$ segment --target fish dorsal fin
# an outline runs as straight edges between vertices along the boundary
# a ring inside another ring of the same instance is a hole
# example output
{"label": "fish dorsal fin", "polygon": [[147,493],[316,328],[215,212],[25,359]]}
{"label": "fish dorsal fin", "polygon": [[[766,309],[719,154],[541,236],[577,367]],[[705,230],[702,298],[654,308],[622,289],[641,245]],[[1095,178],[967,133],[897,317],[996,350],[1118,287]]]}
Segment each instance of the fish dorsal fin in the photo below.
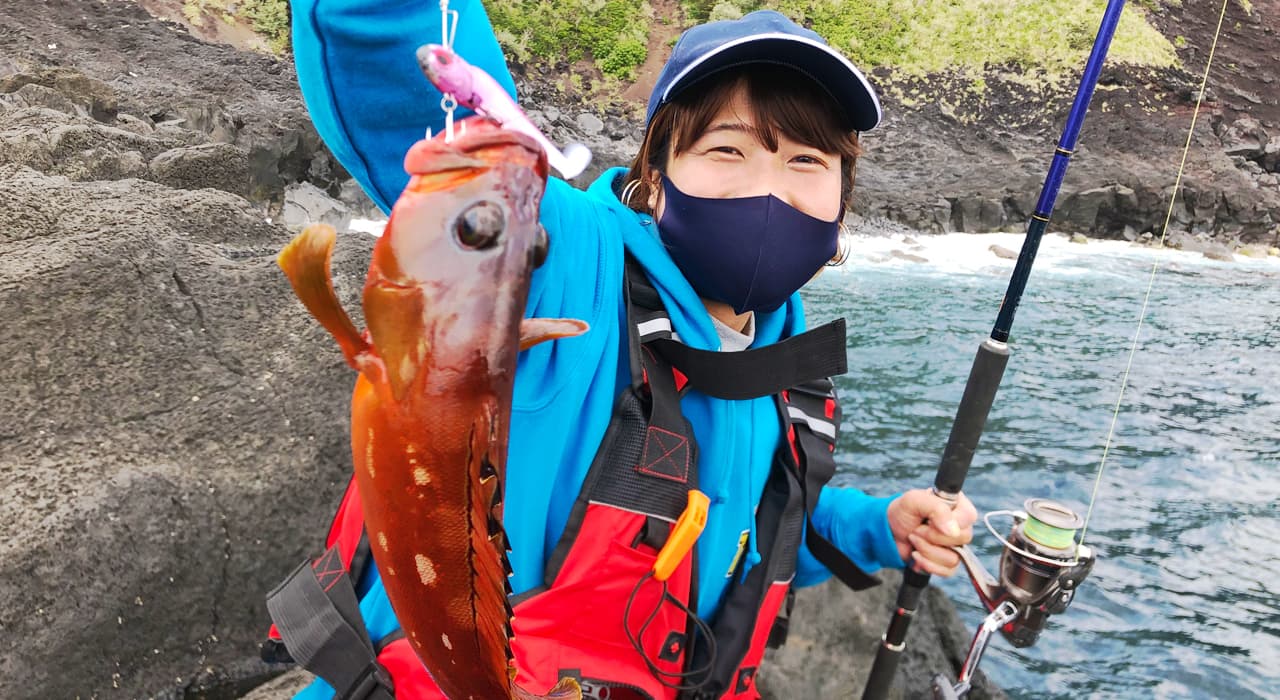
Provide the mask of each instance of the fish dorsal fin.
{"label": "fish dorsal fin", "polygon": [[487,453],[490,447],[492,412],[483,412],[473,424],[469,435],[470,445],[467,469],[468,478],[474,479],[470,486],[470,560],[475,589],[472,598],[472,608],[483,661],[500,665],[510,658],[509,627],[511,612],[508,597],[510,590],[506,557],[506,536],[501,520],[501,508],[493,506],[493,497],[500,480],[491,478],[486,482],[480,481],[485,465],[490,462]]}
{"label": "fish dorsal fin", "polygon": [[333,286],[331,272],[331,262],[336,233],[334,227],[324,224],[317,224],[306,227],[277,255],[277,263],[284,272],[299,299],[310,312],[337,341],[349,365],[359,371],[370,356],[370,346],[361,335],[341,305]]}

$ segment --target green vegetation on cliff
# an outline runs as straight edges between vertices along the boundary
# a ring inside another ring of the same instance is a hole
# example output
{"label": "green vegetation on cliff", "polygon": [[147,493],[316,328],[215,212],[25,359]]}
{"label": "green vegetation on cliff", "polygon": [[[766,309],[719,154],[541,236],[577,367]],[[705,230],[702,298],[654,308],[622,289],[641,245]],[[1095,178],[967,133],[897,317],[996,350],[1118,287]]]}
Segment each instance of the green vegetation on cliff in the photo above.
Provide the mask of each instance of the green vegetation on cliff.
{"label": "green vegetation on cliff", "polygon": [[[819,32],[857,64],[867,69],[883,68],[898,76],[911,77],[947,73],[967,79],[980,88],[983,75],[995,69],[1006,77],[1037,84],[1056,84],[1076,74],[1091,46],[1106,0],[1042,0],[1033,3],[1002,0],[797,0],[681,0],[681,17],[654,17],[652,6],[644,0],[490,0],[486,4],[504,46],[519,60],[551,60],[567,54],[572,61],[590,55],[604,74],[625,79],[645,60],[647,33],[669,23],[686,26],[704,20],[733,18],[755,9],[774,8]],[[1131,4],[1124,13],[1111,50],[1111,60],[1141,66],[1170,66],[1178,63],[1173,44],[1149,23],[1146,10]]]}
{"label": "green vegetation on cliff", "polygon": [[[627,81],[645,60],[651,30],[675,36],[681,28],[704,20],[733,18],[762,7],[774,8],[816,30],[863,69],[884,68],[893,76],[912,77],[943,73],[967,79],[980,91],[984,76],[995,70],[1003,77],[1037,85],[1054,84],[1075,76],[1091,46],[1106,0],[1040,0],[1032,3],[1003,0],[779,0],[679,0],[677,16],[656,17],[650,0],[489,0],[484,3],[504,47],[513,59],[523,62],[591,59],[602,74]],[[1151,26],[1145,8],[1135,3],[1126,7],[1111,50],[1110,61],[1142,66],[1170,66],[1178,63],[1173,42]],[[208,11],[250,22],[278,50],[287,47],[289,24],[286,0],[184,0],[189,19]],[[1182,0],[1146,0],[1145,5],[1173,4]]]}
{"label": "green vegetation on cliff", "polygon": [[[992,69],[1019,74],[1029,81],[1054,83],[1077,73],[1089,51],[1106,4],[1105,0],[1040,0],[1034,3],[1003,0],[870,0],[858,3],[839,0],[777,0],[767,3],[754,0],[685,0],[684,9],[694,19],[724,18],[767,7],[775,9],[811,27],[862,68],[886,68],[895,74],[915,77],[935,73],[956,73],[975,81]],[[1145,9],[1130,4],[1124,12],[1109,55],[1111,61],[1144,66],[1169,66],[1177,63],[1174,46],[1149,23]]]}
{"label": "green vegetation on cliff", "polygon": [[647,55],[646,43],[653,12],[646,0],[490,0],[484,3],[504,48],[520,61],[557,59],[566,56],[572,63],[590,56],[605,75],[627,80],[632,77],[634,69],[643,63]]}

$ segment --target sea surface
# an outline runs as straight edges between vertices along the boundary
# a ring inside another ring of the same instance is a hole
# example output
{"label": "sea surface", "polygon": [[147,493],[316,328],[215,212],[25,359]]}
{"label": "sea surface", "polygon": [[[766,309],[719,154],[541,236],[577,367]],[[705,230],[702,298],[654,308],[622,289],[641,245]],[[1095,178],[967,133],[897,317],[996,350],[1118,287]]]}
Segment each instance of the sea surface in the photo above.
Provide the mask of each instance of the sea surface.
{"label": "sea surface", "polygon": [[[1214,262],[1196,254],[1140,248],[1121,242],[1074,244],[1050,235],[1043,244],[1012,330],[1010,363],[964,490],[981,511],[1020,509],[1026,498],[1049,496],[1086,513],[1098,482],[1085,540],[1100,557],[1069,610],[1052,618],[1036,646],[1018,651],[998,637],[980,667],[1017,698],[1280,698],[1280,349],[1280,258]],[[993,256],[988,246],[1021,247],[1020,234],[861,237],[847,265],[829,270],[805,291],[811,324],[842,316],[848,320],[850,372],[838,381],[846,413],[837,481],[879,494],[930,485],[975,353],[994,321],[1013,263]],[[963,573],[940,584],[956,602],[971,632],[985,613]],[[990,570],[997,567],[1000,545],[979,523],[974,544]],[[1152,288],[1123,399],[1119,396],[1149,282]],[[1114,414],[1115,432],[1100,480],[1099,466]],[[920,263],[892,256],[894,250],[926,259]],[[1009,521],[994,520],[1004,534]]]}

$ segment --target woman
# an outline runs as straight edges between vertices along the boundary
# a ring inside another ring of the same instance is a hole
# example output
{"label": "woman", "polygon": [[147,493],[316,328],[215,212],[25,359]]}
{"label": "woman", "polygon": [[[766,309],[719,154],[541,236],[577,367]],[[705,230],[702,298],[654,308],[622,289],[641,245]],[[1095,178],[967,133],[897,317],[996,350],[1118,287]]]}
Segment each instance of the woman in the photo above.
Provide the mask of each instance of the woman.
{"label": "woman", "polygon": [[[527,315],[586,319],[592,330],[582,337],[542,344],[521,355],[515,388],[504,518],[512,552],[517,663],[523,688],[543,693],[560,674],[577,675],[590,695],[615,697],[757,697],[753,674],[788,589],[824,581],[835,568],[851,584],[864,572],[910,564],[933,574],[951,575],[959,560],[949,547],[969,541],[976,513],[963,496],[954,509],[924,489],[882,499],[823,484],[831,469],[838,410],[824,383],[794,367],[844,350],[842,336],[831,344],[807,332],[798,291],[836,252],[839,225],[852,190],[859,134],[880,120],[878,99],[862,75],[819,37],[771,11],[689,29],[676,45],[650,100],[642,149],[630,169],[613,168],[583,192],[553,178],[542,201],[541,219],[552,241],[548,258],[534,275]],[[408,179],[401,167],[404,152],[428,128],[441,129],[440,97],[419,74],[413,50],[440,35],[439,5],[385,0],[294,0],[294,46],[300,85],[317,128],[333,152],[385,211]],[[670,579],[661,585],[646,574],[669,535],[673,504],[695,486],[710,497],[706,529]],[[460,15],[454,50],[515,91],[480,3],[452,3]],[[362,613],[375,642],[397,628],[375,576],[362,582]],[[397,697],[434,697],[429,680],[393,668]],[[319,680],[303,696],[326,697],[333,692]],[[782,375],[776,388],[759,377]]]}

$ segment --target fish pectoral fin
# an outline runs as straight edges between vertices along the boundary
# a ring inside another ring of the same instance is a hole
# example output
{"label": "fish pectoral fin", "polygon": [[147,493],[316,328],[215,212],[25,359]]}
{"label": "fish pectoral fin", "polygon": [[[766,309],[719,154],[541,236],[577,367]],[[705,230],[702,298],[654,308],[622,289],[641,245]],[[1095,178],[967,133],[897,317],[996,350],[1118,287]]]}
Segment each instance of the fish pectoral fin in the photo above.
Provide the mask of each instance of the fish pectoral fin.
{"label": "fish pectoral fin", "polygon": [[520,351],[525,350],[541,342],[580,335],[584,333],[589,329],[589,325],[583,321],[575,319],[551,318],[528,318],[522,320],[520,326]]}
{"label": "fish pectoral fin", "polygon": [[331,262],[336,233],[334,227],[324,224],[316,224],[307,227],[286,245],[277,257],[277,263],[289,280],[297,296],[308,310],[337,341],[348,363],[358,370],[363,357],[368,355],[370,348],[341,305],[333,286],[331,272]]}
{"label": "fish pectoral fin", "polygon": [[533,694],[516,685],[514,681],[514,669],[512,669],[513,676],[512,683],[513,695],[516,700],[581,700],[582,696],[581,688],[577,680],[570,677],[563,678],[544,695]]}
{"label": "fish pectoral fin", "polygon": [[374,284],[366,286],[363,298],[366,322],[373,345],[382,361],[386,379],[396,400],[402,400],[426,359],[429,349],[424,331],[423,311],[425,303],[421,290]]}

